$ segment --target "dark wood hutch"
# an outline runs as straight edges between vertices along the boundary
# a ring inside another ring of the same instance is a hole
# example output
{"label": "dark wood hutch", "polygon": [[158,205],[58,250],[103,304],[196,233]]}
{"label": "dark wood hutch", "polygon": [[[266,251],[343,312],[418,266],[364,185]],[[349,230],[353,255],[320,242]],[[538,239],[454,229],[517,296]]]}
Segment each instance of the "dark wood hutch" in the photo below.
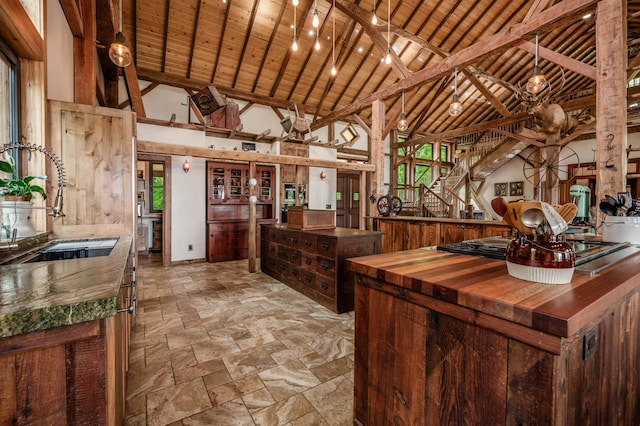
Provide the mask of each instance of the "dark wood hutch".
{"label": "dark wood hutch", "polygon": [[[246,259],[248,255],[249,221],[249,192],[250,186],[249,163],[221,162],[207,161],[207,261],[212,262]],[[275,200],[274,196],[276,175],[274,166],[256,165],[256,219],[258,228],[264,224],[276,222],[274,206]],[[261,247],[257,240],[257,248]],[[259,231],[255,237],[259,238]]]}

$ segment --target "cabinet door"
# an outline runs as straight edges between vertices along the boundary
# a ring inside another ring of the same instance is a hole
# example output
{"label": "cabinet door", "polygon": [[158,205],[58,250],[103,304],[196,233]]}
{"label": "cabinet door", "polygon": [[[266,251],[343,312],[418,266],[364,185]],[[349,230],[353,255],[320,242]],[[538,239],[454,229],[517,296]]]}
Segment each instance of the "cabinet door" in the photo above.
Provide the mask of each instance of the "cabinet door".
{"label": "cabinet door", "polygon": [[262,202],[269,201],[267,202],[273,201],[274,197],[273,190],[274,186],[275,174],[275,169],[262,167],[257,168],[258,178],[258,193],[259,201]]}
{"label": "cabinet door", "polygon": [[208,198],[210,203],[220,203],[225,201],[226,191],[225,189],[227,180],[225,174],[225,167],[222,165],[214,163],[208,163]]}
{"label": "cabinet door", "polygon": [[227,198],[229,202],[245,202],[248,198],[248,167],[239,165],[239,166],[233,165],[235,166],[229,166],[228,171],[228,196]]}
{"label": "cabinet door", "polygon": [[136,156],[133,138],[135,131],[135,114],[116,109],[54,101],[49,101],[50,109],[50,135],[52,151],[60,158],[66,175],[62,210],[65,216],[52,221],[52,231],[58,237],[67,237],[95,235],[133,235],[135,222],[134,214],[135,194],[133,190],[134,166]]}
{"label": "cabinet door", "polygon": [[209,225],[208,254],[209,262],[216,262],[229,260],[230,253],[229,252],[229,231],[220,226],[215,224]]}

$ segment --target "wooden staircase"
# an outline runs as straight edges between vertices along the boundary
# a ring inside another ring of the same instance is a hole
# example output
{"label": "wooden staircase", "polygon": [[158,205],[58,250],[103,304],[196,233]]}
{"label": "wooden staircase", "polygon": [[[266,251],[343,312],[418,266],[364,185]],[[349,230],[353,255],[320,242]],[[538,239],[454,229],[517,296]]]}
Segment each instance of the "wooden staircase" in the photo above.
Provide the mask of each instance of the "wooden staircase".
{"label": "wooden staircase", "polygon": [[[492,173],[528,146],[528,144],[497,132],[488,131],[467,135],[461,140],[457,141],[457,146],[465,146],[469,148],[447,175],[435,179],[431,186],[425,187],[420,196],[422,208],[422,216],[460,218],[460,211],[466,211],[466,202],[459,194],[469,180],[483,180]],[[516,123],[502,130],[515,134],[520,124]]]}

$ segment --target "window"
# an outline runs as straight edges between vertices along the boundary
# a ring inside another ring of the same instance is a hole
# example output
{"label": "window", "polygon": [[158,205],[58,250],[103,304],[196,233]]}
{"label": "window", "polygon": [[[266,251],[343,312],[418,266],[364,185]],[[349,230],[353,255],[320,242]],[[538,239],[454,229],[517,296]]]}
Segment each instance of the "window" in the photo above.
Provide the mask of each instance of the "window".
{"label": "window", "polygon": [[[0,95],[0,126],[0,145],[7,144],[13,142],[18,142],[18,78],[18,62],[17,57],[0,39]],[[20,173],[20,164],[18,160],[18,150],[14,149],[8,154],[14,157],[17,165],[18,173]]]}
{"label": "window", "polygon": [[164,204],[164,163],[158,163],[150,162],[151,177],[150,182],[150,189],[151,199],[150,212],[162,212]]}
{"label": "window", "polygon": [[433,170],[431,167],[424,165],[416,165],[415,170],[415,176],[416,176],[414,184],[416,186],[420,186],[418,185],[423,184],[429,186],[433,180]]}
{"label": "window", "polygon": [[433,158],[433,144],[427,143],[426,143],[419,148],[415,155],[415,159],[432,160]]}

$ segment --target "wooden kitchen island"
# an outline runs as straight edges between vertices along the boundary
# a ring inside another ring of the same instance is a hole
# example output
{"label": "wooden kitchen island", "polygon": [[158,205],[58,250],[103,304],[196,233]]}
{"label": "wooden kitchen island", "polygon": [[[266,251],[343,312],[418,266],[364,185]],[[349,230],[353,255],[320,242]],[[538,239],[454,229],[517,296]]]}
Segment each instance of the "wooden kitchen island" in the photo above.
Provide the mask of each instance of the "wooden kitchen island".
{"label": "wooden kitchen island", "polygon": [[505,262],[438,251],[434,247],[350,259],[346,267],[356,273],[355,304],[355,376],[354,423],[361,425],[636,425],[640,424],[640,254],[630,257],[593,276],[574,274],[572,283],[563,285],[546,285],[519,280],[508,275]]}

